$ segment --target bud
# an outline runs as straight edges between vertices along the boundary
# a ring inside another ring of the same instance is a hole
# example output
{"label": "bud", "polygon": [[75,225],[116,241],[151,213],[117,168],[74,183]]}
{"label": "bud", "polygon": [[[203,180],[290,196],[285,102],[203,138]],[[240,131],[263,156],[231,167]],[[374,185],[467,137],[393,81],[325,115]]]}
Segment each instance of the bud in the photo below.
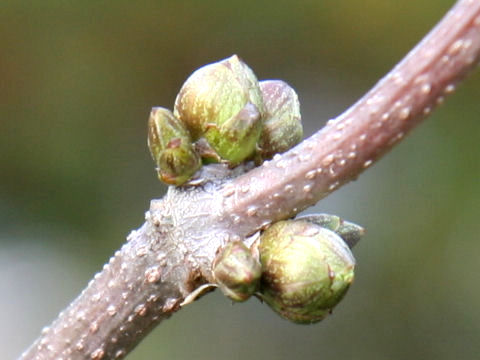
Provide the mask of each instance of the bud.
{"label": "bud", "polygon": [[217,256],[213,266],[213,274],[218,286],[225,295],[234,301],[241,302],[247,300],[257,289],[261,273],[260,263],[253,257],[249,248],[242,242],[236,241],[228,243]]}
{"label": "bud", "polygon": [[259,82],[262,93],[265,109],[264,124],[259,144],[261,157],[264,159],[272,158],[276,153],[282,153],[288,150],[300,142],[303,137],[303,130],[301,122],[300,105],[296,92],[286,82],[279,80],[267,80]]}
{"label": "bud", "polygon": [[270,227],[261,235],[258,249],[262,268],[262,274],[259,297],[263,300],[276,312],[284,318],[296,323],[304,324],[318,322],[328,315],[336,304],[342,299],[353,280],[355,261],[353,256],[348,247],[336,233],[320,226],[303,220],[288,220],[277,222]]}
{"label": "bud", "polygon": [[258,82],[252,70],[235,55],[229,58],[219,62],[207,65],[195,71],[185,82],[176,98],[174,113],[186,126],[192,135],[194,140],[204,137],[221,158],[226,160],[235,165],[250,157],[255,152],[262,128],[262,118],[264,109],[262,97]]}
{"label": "bud", "polygon": [[189,133],[180,121],[167,109],[159,107],[152,108],[148,124],[148,145],[152,156],[157,165],[157,170],[159,179],[168,184],[181,185],[188,181],[201,166],[201,162],[199,156],[194,152],[191,139]]}

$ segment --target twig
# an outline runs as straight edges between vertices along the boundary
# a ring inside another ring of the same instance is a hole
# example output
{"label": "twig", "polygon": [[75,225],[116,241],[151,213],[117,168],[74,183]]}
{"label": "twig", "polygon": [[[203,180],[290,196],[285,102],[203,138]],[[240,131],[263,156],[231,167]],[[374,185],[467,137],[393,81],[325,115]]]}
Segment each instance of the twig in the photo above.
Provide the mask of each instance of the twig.
{"label": "twig", "polygon": [[153,327],[179,309],[184,298],[201,284],[211,280],[210,268],[217,249],[227,241],[245,237],[254,233],[271,222],[290,217],[309,206],[354,178],[371,165],[399,141],[453,91],[456,85],[478,63],[480,56],[480,0],[460,0],[418,46],[367,94],[338,118],[329,121],[327,126],[293,149],[250,171],[238,167],[233,173],[219,165],[205,168],[204,177],[209,180],[202,187],[170,188],[162,200],[153,200],[144,225],[129,235],[128,241],[94,278],[76,300],[72,303],[22,356],[23,360],[70,359],[120,359],[127,355]]}

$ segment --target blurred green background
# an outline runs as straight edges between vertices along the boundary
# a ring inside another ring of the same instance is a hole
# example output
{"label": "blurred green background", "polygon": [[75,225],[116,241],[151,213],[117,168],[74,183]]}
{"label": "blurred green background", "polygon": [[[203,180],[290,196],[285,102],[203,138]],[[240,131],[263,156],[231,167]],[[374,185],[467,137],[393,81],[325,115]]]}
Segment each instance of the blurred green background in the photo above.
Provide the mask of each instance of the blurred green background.
{"label": "blurred green background", "polygon": [[[150,199],[161,197],[166,188],[157,181],[146,145],[146,122],[151,105],[172,106],[177,92],[188,75],[199,66],[237,53],[252,67],[260,79],[282,78],[298,89],[307,136],[347,108],[405,55],[454,3],[450,0],[284,1],[16,1],[2,0],[0,7],[0,90],[1,94],[0,145],[0,347],[3,359],[15,359],[80,291],[122,243],[129,232],[141,225]],[[477,71],[456,93],[408,138],[358,179],[308,210],[335,213],[367,227],[368,233],[355,250],[358,262],[356,283],[331,317],[314,326],[299,326],[286,322],[255,300],[234,306],[219,294],[208,295],[160,325],[127,359],[436,359],[477,359],[480,346],[480,247],[479,235],[480,195],[480,77]]]}

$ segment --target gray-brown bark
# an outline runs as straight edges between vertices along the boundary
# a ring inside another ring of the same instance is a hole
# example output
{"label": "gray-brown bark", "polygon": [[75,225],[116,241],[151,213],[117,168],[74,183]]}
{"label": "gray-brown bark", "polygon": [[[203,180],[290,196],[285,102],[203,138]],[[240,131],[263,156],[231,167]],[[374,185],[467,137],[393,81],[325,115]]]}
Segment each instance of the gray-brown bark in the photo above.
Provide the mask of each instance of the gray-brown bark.
{"label": "gray-brown bark", "polygon": [[327,126],[288,152],[252,170],[238,168],[231,172],[219,165],[203,169],[205,181],[201,186],[180,188],[171,187],[163,200],[153,200],[144,225],[129,235],[127,243],[116,253],[74,302],[49,327],[44,329],[39,339],[22,355],[21,359],[119,359],[124,357],[154,326],[180,308],[180,304],[188,294],[200,284],[211,281],[210,267],[218,248],[228,240],[246,238],[271,222],[291,217],[357,176],[398,142],[452,92],[459,81],[478,63],[480,56],[480,0],[462,0],[457,3],[431,33],[398,65],[367,94],[338,118],[328,122]]}

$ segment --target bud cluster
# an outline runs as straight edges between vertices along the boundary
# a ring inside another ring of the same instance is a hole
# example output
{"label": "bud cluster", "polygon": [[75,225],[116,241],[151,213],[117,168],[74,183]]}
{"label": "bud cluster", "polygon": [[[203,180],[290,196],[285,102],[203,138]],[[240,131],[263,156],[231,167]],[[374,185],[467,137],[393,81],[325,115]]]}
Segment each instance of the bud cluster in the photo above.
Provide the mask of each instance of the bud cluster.
{"label": "bud cluster", "polygon": [[363,228],[350,222],[345,222],[337,216],[320,214],[294,220],[280,221],[272,225],[264,231],[254,245],[256,255],[241,242],[233,242],[226,245],[219,254],[213,266],[213,275],[222,292],[234,301],[244,301],[254,295],[263,301],[282,317],[293,322],[303,324],[315,323],[326,317],[345,295],[354,278],[355,259],[344,239],[348,239],[352,244],[356,243],[363,234]]}
{"label": "bud cluster", "polygon": [[149,139],[148,144],[153,158],[156,163],[159,178],[166,183],[180,186],[190,180],[203,163],[218,162],[227,162],[231,167],[252,159],[259,163],[289,149],[301,141],[303,134],[298,97],[293,89],[281,80],[258,81],[252,71],[238,56],[234,55],[227,59],[201,67],[188,78],[181,88],[176,98],[173,113],[166,109],[153,108],[149,123]]}

